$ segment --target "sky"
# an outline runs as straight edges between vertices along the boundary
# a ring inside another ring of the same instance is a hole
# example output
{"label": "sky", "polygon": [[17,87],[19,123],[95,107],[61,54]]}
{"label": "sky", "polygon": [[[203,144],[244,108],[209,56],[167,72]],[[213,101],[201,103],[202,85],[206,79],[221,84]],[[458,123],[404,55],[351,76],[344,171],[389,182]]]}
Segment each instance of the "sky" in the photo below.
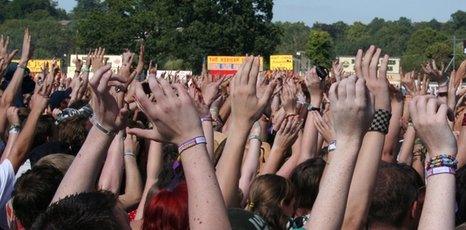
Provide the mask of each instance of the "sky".
{"label": "sky", "polygon": [[[343,21],[347,23],[352,23],[356,21],[369,22],[375,17],[383,18],[387,20],[395,20],[402,16],[410,19],[416,22],[421,21],[429,21],[434,18],[442,22],[449,20],[451,14],[459,10],[466,11],[466,0],[318,0],[274,0],[275,4],[274,9],[274,21],[289,21],[293,22],[302,21],[311,26],[314,22],[329,23],[333,23],[339,21]],[[58,5],[69,12],[75,5],[77,0],[58,0]]]}

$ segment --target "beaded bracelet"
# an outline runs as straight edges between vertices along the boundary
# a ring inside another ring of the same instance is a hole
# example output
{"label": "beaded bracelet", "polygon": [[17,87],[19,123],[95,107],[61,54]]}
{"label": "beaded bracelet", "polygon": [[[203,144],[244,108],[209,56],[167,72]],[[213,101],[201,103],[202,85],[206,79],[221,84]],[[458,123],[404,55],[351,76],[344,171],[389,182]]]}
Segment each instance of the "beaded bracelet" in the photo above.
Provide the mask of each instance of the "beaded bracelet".
{"label": "beaded bracelet", "polygon": [[388,132],[389,124],[391,116],[391,113],[388,111],[381,109],[379,109],[375,111],[374,115],[373,120],[369,129],[369,131],[373,131],[378,132],[385,134],[389,133]]}
{"label": "beaded bracelet", "polygon": [[429,163],[427,165],[426,169],[428,170],[433,168],[442,167],[447,167],[451,168],[455,170],[457,169],[457,162],[456,158],[450,155],[442,154],[439,155],[434,157],[435,158],[430,159]]}

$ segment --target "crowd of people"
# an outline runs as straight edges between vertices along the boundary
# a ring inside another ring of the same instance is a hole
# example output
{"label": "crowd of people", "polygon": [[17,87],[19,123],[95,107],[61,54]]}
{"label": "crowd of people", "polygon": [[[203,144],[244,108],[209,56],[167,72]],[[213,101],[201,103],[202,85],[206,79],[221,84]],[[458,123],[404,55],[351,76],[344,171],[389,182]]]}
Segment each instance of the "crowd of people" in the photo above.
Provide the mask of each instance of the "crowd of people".
{"label": "crowd of people", "polygon": [[[316,66],[303,74],[283,71],[259,71],[260,57],[248,56],[234,76],[212,76],[204,71],[201,75],[180,79],[176,75],[156,77],[156,67],[144,63],[144,45],[137,55],[127,50],[122,54],[123,65],[115,72],[106,64],[104,48],[95,49],[83,60],[75,59],[76,70],[74,76],[65,76],[56,63],[44,66],[42,72],[33,76],[26,67],[32,55],[31,36],[26,28],[19,63],[11,63],[18,50],[10,51],[8,37],[0,37],[0,132],[1,136],[0,193],[0,228],[5,229],[236,229],[446,229],[466,229],[466,129],[466,89],[461,85],[466,73],[466,59],[457,70],[446,71],[431,60],[417,72],[402,73],[402,87],[393,87],[387,80],[388,56],[375,46],[356,51],[355,74],[345,74],[337,61],[329,71]],[[429,90],[429,81],[439,83],[435,94]]]}

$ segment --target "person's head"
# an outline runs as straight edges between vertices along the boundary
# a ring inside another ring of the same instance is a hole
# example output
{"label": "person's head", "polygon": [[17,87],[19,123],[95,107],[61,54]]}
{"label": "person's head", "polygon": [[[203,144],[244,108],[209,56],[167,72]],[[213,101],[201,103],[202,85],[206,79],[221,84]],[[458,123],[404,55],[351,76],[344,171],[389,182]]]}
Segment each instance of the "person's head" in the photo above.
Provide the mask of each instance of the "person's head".
{"label": "person's head", "polygon": [[296,190],[295,207],[297,209],[298,215],[304,215],[310,212],[314,203],[316,198],[319,191],[319,186],[320,182],[326,163],[322,158],[313,158],[305,161],[297,166],[293,171],[290,179],[294,186]]}
{"label": "person's head", "polygon": [[368,221],[372,228],[377,228],[377,226],[389,226],[397,228],[416,228],[419,221],[420,215],[422,208],[424,196],[424,182],[417,172],[410,166],[402,164],[390,163],[382,162],[378,172],[368,216]]}
{"label": "person's head", "polygon": [[36,219],[31,228],[32,230],[69,229],[94,229],[111,230],[130,229],[127,215],[122,206],[122,205],[117,202],[117,197],[113,194],[107,191],[98,191],[96,192],[86,192],[68,196],[50,205],[50,207]]}
{"label": "person's head", "polygon": [[143,230],[148,230],[165,229],[170,230],[185,229],[189,229],[188,206],[188,201],[187,186],[185,182],[181,182],[173,189],[163,189],[147,197],[147,199],[144,211],[143,224]]}
{"label": "person's head", "polygon": [[284,229],[289,219],[294,213],[293,206],[295,192],[294,191],[293,184],[286,179],[280,176],[272,174],[268,174],[257,177],[252,183],[250,187],[249,197],[248,210],[261,215],[268,223],[272,229]]}
{"label": "person's head", "polygon": [[53,137],[53,132],[54,128],[53,117],[52,117],[48,115],[41,115],[39,118],[36,129],[35,130],[36,134],[34,136],[34,140],[31,149],[47,142]]}
{"label": "person's head", "polygon": [[51,166],[41,165],[43,166],[36,166],[22,175],[16,182],[12,196],[12,204],[15,216],[25,228],[29,229],[36,218],[41,213],[45,211],[50,203],[64,175],[61,171]]}
{"label": "person's head", "polygon": [[77,116],[69,119],[60,123],[57,128],[58,128],[58,139],[59,141],[67,144],[70,148],[70,153],[76,154],[79,150],[87,137],[88,131],[86,128],[87,118]]}
{"label": "person's head", "polygon": [[66,174],[66,173],[68,169],[71,165],[74,159],[74,156],[67,154],[62,154],[59,153],[55,154],[51,154],[44,157],[39,160],[35,165],[36,166],[46,165],[55,167],[63,173],[63,175]]}

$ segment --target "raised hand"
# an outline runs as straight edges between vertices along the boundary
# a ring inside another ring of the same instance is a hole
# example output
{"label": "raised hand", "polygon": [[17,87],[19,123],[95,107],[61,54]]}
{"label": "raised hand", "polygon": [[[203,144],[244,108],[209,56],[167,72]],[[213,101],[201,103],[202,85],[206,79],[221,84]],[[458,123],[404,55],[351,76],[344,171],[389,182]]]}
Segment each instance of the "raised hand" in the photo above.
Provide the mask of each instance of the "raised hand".
{"label": "raised hand", "polygon": [[210,75],[205,75],[207,76],[201,76],[201,80],[199,86],[202,93],[202,96],[204,101],[206,105],[210,107],[213,102],[220,96],[220,87],[222,83],[227,79],[225,78],[220,78],[220,77],[215,80],[212,79],[214,78]]}
{"label": "raised hand", "polygon": [[380,70],[378,66],[381,53],[381,49],[374,46],[370,46],[370,47],[366,52],[363,59],[363,52],[360,48],[357,53],[355,63],[355,67],[356,75],[365,79],[367,87],[370,91],[374,98],[374,105],[376,109],[383,109],[390,112],[389,82],[386,77],[387,73],[387,68],[389,55],[385,55],[380,64]]}
{"label": "raised hand", "polygon": [[[319,112],[315,111],[311,112],[314,117],[314,123],[317,129],[327,143],[328,143],[335,140],[335,132],[328,116],[326,116],[322,117]],[[326,115],[328,114],[327,112]]]}
{"label": "raised hand", "polygon": [[93,50],[95,51],[91,53],[90,60],[93,71],[96,71],[106,64],[106,61],[104,56],[105,54],[105,48],[98,47],[100,48]]}
{"label": "raised hand", "polygon": [[36,112],[41,113],[46,109],[52,92],[54,80],[54,78],[53,74],[49,73],[46,78],[44,82],[39,86],[37,87],[36,85],[35,93],[32,95],[30,103],[31,110]]}
{"label": "raised hand", "polygon": [[282,105],[285,111],[286,115],[296,115],[297,113],[297,107],[296,109],[297,104],[297,100],[296,96],[297,92],[296,85],[290,81],[283,85],[281,96]]}
{"label": "raised hand", "polygon": [[455,111],[457,98],[457,93],[460,86],[461,86],[462,80],[455,70],[453,70],[450,75],[449,83],[448,84],[448,88],[447,103],[449,108],[453,111]]}
{"label": "raised hand", "polygon": [[323,94],[322,84],[320,79],[317,74],[316,69],[315,67],[306,73],[304,78],[306,86],[307,87],[310,94],[311,100],[311,105],[315,106],[320,105],[320,101],[322,100]]}
{"label": "raised hand", "polygon": [[144,66],[144,61],[145,47],[144,43],[141,43],[140,45],[140,49],[138,59],[138,63],[135,70],[136,72],[135,76],[137,76],[141,74],[143,70]]}
{"label": "raised hand", "polygon": [[80,59],[79,60],[78,56],[77,54],[75,59],[73,59],[73,63],[74,63],[76,67],[76,71],[80,72],[82,68],[84,62]]}
{"label": "raised hand", "polygon": [[21,56],[19,64],[20,65],[24,67],[26,67],[27,63],[31,57],[32,56],[31,41],[31,36],[27,27],[24,32],[23,41],[22,45]]}
{"label": "raised hand", "polygon": [[274,147],[278,147],[279,148],[284,152],[292,145],[298,136],[300,130],[302,125],[302,120],[297,116],[293,116],[287,118],[282,122],[274,140]]}
{"label": "raised hand", "polygon": [[436,64],[435,60],[431,60],[423,66],[422,67],[424,73],[428,74],[432,80],[439,83],[440,84],[445,83],[447,79],[445,75],[444,77],[444,66],[443,62],[440,69],[439,69]]}
{"label": "raised hand", "polygon": [[351,77],[344,79],[339,82],[332,84],[332,85],[329,91],[329,96],[331,107],[330,107],[333,117],[332,123],[334,124],[335,134],[337,141],[340,137],[345,139],[363,135],[367,130],[373,118],[373,108],[368,97],[368,93],[364,78],[357,78],[354,76]]}
{"label": "raised hand", "polygon": [[8,54],[9,37],[4,38],[3,34],[1,37],[0,35],[0,79],[2,78],[6,70],[6,69],[11,62],[11,61],[14,57],[18,51],[19,50],[14,50],[9,53]]}
{"label": "raised hand", "polygon": [[426,96],[419,96],[414,98],[409,105],[409,111],[416,131],[416,135],[419,136],[428,149],[430,157],[433,157],[440,154],[446,154],[455,156],[457,152],[457,147],[456,140],[448,123],[448,116],[453,115],[446,104],[442,104],[438,99],[430,95]]}
{"label": "raised hand", "polygon": [[266,91],[262,97],[258,98],[256,90],[256,84],[259,71],[259,66],[260,58],[250,56],[246,57],[245,61],[239,69],[231,84],[231,113],[233,124],[248,128],[249,129],[256,120],[260,117],[270,98],[273,92],[273,90],[276,84],[275,82],[270,83]]}
{"label": "raised hand", "polygon": [[155,102],[151,101],[145,94],[140,83],[136,83],[136,101],[139,107],[147,116],[154,125],[153,130],[131,129],[130,133],[146,138],[162,142],[169,142],[179,145],[192,138],[203,135],[201,124],[198,113],[185,87],[180,84],[175,84],[176,92],[166,80],[162,79],[159,81],[154,78],[149,78],[149,84],[155,100]]}
{"label": "raised hand", "polygon": [[128,134],[128,130],[130,129],[127,129],[127,133],[126,137],[124,141],[124,152],[127,153],[129,152],[132,153],[137,157],[139,146],[139,142],[137,141],[137,137],[134,135]]}
{"label": "raised hand", "polygon": [[131,52],[131,51],[127,49],[122,55],[122,65],[120,69],[119,70],[119,74],[123,77],[129,81],[132,80],[131,71],[131,66],[135,54]]}
{"label": "raised hand", "polygon": [[342,79],[343,75],[343,68],[342,63],[339,62],[339,60],[336,60],[332,61],[332,67],[331,71],[333,76],[336,80],[336,81],[340,81]]}
{"label": "raised hand", "polygon": [[198,113],[201,117],[209,116],[210,114],[209,105],[208,107],[204,101],[202,94],[195,86],[196,85],[192,84],[191,85],[188,90],[188,93],[192,99]]}
{"label": "raised hand", "polygon": [[125,89],[124,85],[125,79],[112,73],[110,65],[106,65],[97,69],[89,83],[91,87],[92,95],[92,99],[90,104],[94,112],[94,122],[96,122],[108,131],[116,133],[114,132],[121,130],[125,125],[125,117],[127,113],[127,109],[124,107],[123,98],[123,93]]}

